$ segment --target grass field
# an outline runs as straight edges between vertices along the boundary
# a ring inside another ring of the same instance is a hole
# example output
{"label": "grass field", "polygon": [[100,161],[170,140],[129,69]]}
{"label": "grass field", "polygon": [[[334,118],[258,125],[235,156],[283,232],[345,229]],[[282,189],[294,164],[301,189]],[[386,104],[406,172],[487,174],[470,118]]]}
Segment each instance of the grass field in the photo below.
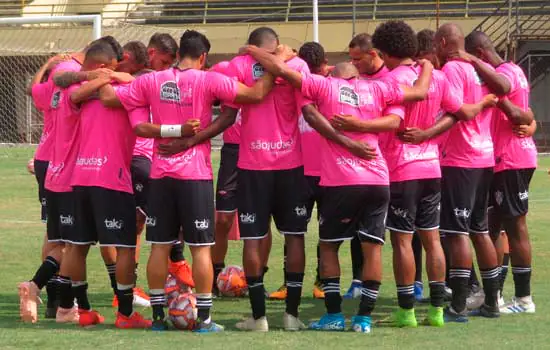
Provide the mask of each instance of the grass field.
{"label": "grass field", "polygon": [[[25,165],[34,153],[34,148],[0,148],[0,349],[27,348],[55,349],[110,349],[114,348],[137,349],[175,348],[182,349],[206,348],[241,349],[330,349],[358,347],[381,348],[433,349],[440,348],[472,349],[485,347],[513,349],[533,349],[550,348],[548,333],[550,329],[550,302],[548,296],[550,282],[550,238],[546,230],[550,227],[550,177],[545,173],[550,164],[550,158],[540,158],[540,170],[536,172],[530,193],[531,211],[529,215],[530,230],[533,244],[534,266],[532,289],[537,307],[536,315],[518,315],[504,316],[497,320],[476,319],[465,325],[451,324],[441,329],[422,327],[415,329],[374,328],[371,335],[349,333],[323,333],[313,332],[287,333],[281,330],[285,302],[268,302],[268,316],[272,331],[266,334],[247,334],[235,330],[234,324],[250,312],[248,299],[218,299],[214,301],[213,318],[228,329],[224,334],[195,335],[187,332],[171,331],[160,334],[149,331],[119,331],[114,328],[114,311],[110,306],[112,296],[107,275],[98,250],[92,248],[88,261],[88,277],[91,304],[106,317],[106,324],[92,329],[81,329],[72,325],[59,325],[49,320],[42,320],[36,325],[22,324],[18,319],[17,283],[31,278],[40,261],[40,251],[45,227],[40,222],[35,179],[26,172]],[[300,316],[304,322],[317,318],[324,312],[324,302],[310,298],[315,268],[315,248],[317,241],[317,224],[312,222],[307,239],[308,263]],[[384,247],[384,279],[374,316],[375,320],[388,315],[396,306],[395,288],[391,267],[391,245]],[[269,291],[277,288],[282,280],[282,238],[276,234],[265,284]],[[344,245],[340,251],[344,274],[341,287],[347,287],[351,268],[348,245]],[[227,263],[241,265],[242,245],[231,241]],[[146,245],[141,254],[139,285],[146,287],[144,268],[148,254]],[[348,318],[352,316],[357,306],[356,300],[344,303],[345,314]],[[508,299],[513,293],[511,273],[505,288],[505,295]],[[425,306],[417,306],[417,316],[420,320],[426,311]],[[214,169],[218,167],[218,153],[214,157]],[[150,316],[150,310],[142,310],[146,316]],[[44,315],[41,307],[39,315]]]}

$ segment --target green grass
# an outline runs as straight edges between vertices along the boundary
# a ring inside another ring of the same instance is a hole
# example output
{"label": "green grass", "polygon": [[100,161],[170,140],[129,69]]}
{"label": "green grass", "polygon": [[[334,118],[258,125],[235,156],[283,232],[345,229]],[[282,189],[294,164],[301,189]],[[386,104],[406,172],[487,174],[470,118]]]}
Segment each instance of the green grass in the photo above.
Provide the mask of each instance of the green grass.
{"label": "green grass", "polygon": [[[160,348],[289,349],[311,348],[318,349],[361,347],[418,349],[423,348],[476,348],[487,346],[498,348],[548,348],[548,332],[550,325],[548,290],[550,285],[550,240],[547,230],[550,225],[550,187],[546,168],[550,166],[550,158],[540,158],[541,170],[536,172],[530,193],[531,209],[529,220],[534,256],[534,270],[532,288],[537,305],[537,314],[504,316],[497,320],[472,319],[468,325],[451,324],[442,329],[423,327],[412,329],[374,328],[372,335],[365,335],[350,333],[323,333],[313,332],[287,333],[281,330],[284,302],[268,302],[268,315],[272,331],[266,334],[241,333],[235,330],[234,323],[250,313],[248,299],[219,299],[214,302],[213,317],[227,327],[225,334],[197,335],[186,332],[172,331],[160,334],[147,331],[119,331],[114,328],[114,311],[110,306],[112,296],[107,276],[98,249],[91,249],[88,261],[88,278],[92,305],[106,316],[106,324],[92,329],[81,329],[72,325],[58,325],[49,320],[42,320],[36,325],[21,324],[18,319],[17,283],[31,278],[40,261],[40,251],[45,227],[40,222],[35,180],[24,167],[35,151],[31,148],[1,148],[0,155],[0,349],[22,348],[65,349]],[[317,241],[317,224],[312,221],[307,238],[308,263],[300,316],[305,322],[319,317],[324,311],[323,302],[310,298],[315,268],[315,248]],[[389,314],[396,306],[395,289],[391,267],[391,246],[384,247],[384,278],[374,318],[379,319]],[[274,290],[282,282],[282,238],[276,233],[266,281],[267,290]],[[347,287],[351,271],[348,244],[341,248],[341,258],[344,274],[342,281],[343,287]],[[242,245],[231,241],[227,263],[241,265]],[[149,252],[146,245],[141,254],[139,285],[145,286],[144,266]],[[352,301],[344,303],[346,317],[353,315],[358,302]],[[513,292],[512,278],[509,276],[504,293],[509,297]],[[425,306],[418,306],[417,317],[422,318],[426,311]],[[217,169],[219,160],[216,152],[213,167]],[[151,311],[143,310],[148,317]]]}

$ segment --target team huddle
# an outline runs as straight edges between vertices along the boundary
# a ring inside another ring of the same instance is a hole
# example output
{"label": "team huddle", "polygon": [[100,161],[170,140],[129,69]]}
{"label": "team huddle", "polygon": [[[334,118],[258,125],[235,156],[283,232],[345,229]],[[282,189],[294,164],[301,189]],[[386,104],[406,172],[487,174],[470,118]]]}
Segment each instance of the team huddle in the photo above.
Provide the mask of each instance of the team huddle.
{"label": "team huddle", "polygon": [[[243,246],[243,264],[252,316],[235,325],[239,330],[268,331],[264,282],[271,245],[271,220],[284,238],[284,285],[268,297],[286,300],[282,327],[290,332],[305,329],[336,331],[346,330],[346,318],[342,312],[339,249],[344,241],[350,241],[354,279],[344,298],[360,299],[357,312],[351,319],[351,331],[369,333],[382,279],[382,247],[389,229],[393,251],[393,266],[399,308],[387,319],[376,321],[400,327],[418,326],[414,306],[421,288],[422,248],[426,255],[430,307],[421,324],[440,327],[447,322],[467,322],[470,315],[496,319],[500,314],[536,312],[530,291],[531,250],[526,221],[529,184],[537,165],[537,152],[532,137],[537,126],[529,104],[529,86],[523,71],[514,63],[503,61],[484,32],[473,32],[466,37],[456,24],[444,24],[435,32],[426,29],[416,34],[404,21],[388,21],[378,26],[373,34],[358,34],[349,44],[350,61],[329,66],[323,47],[317,43],[306,43],[297,51],[279,43],[277,33],[267,26],[252,30],[247,43],[232,60],[208,66],[210,43],[204,34],[191,30],[184,31],[179,45],[167,34],[155,34],[147,46],[135,40],[122,46],[110,35],[92,42],[80,52],[52,57],[36,74],[27,90],[44,116],[44,132],[33,162],[48,232],[41,264],[31,281],[19,284],[21,320],[36,323],[39,291],[45,287],[48,295],[46,318],[88,326],[104,322],[104,318],[91,307],[87,292],[86,259],[90,246],[99,243],[118,309],[115,327],[167,330],[165,282],[169,274],[195,290],[197,321],[193,331],[201,333],[224,331],[211,317],[214,296],[219,295],[216,279],[225,266],[228,236],[236,217]],[[306,326],[299,318],[306,257],[304,239],[316,205],[319,231],[314,297],[325,300],[326,314]],[[140,235],[145,226],[151,249],[147,265],[148,295],[136,287]],[[216,188],[214,192],[210,140],[223,132],[223,144]],[[516,293],[507,304],[501,294],[510,260]],[[135,305],[152,306],[152,319],[147,319],[133,309]],[[475,250],[483,288],[475,277],[470,241]],[[187,244],[192,256],[192,269],[183,257],[183,246]],[[221,107],[216,119],[211,118],[214,106]]]}

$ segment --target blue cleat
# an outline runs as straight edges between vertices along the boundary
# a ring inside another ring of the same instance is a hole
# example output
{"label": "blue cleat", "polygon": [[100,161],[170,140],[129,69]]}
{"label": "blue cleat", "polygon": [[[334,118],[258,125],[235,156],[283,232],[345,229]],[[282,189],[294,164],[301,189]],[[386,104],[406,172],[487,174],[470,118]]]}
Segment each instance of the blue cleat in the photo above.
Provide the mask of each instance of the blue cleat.
{"label": "blue cleat", "polygon": [[347,292],[343,295],[343,299],[357,299],[361,297],[362,282],[358,281],[357,281],[353,280]]}
{"label": "blue cleat", "polygon": [[459,313],[453,310],[454,309],[450,306],[449,306],[444,309],[444,319],[445,323],[455,322],[458,323],[467,323],[468,321],[466,310],[462,311],[464,312]]}
{"label": "blue cleat", "polygon": [[199,323],[197,327],[192,331],[195,333],[217,333],[222,332],[224,331],[224,327],[215,323],[215,322],[212,321],[207,324],[203,322]]}
{"label": "blue cleat", "polygon": [[479,317],[492,318],[496,318],[500,317],[500,314],[498,306],[492,307],[489,306],[485,304],[482,304],[480,308],[476,309],[473,310],[468,313],[468,316]]}
{"label": "blue cleat", "polygon": [[423,283],[418,281],[415,281],[414,284],[414,293],[415,299],[417,302],[421,302],[424,300],[423,297]]}
{"label": "blue cleat", "polygon": [[361,316],[357,315],[352,317],[352,325],[351,327],[352,331],[360,333],[370,333],[371,331],[371,325],[372,321],[370,316]]}
{"label": "blue cleat", "polygon": [[152,321],[152,323],[151,330],[156,331],[164,331],[168,330],[168,324],[165,320],[159,319]]}
{"label": "blue cleat", "polygon": [[309,324],[309,329],[313,330],[334,331],[345,331],[345,319],[342,313],[331,314],[327,313],[327,314],[323,315],[319,321],[313,322]]}

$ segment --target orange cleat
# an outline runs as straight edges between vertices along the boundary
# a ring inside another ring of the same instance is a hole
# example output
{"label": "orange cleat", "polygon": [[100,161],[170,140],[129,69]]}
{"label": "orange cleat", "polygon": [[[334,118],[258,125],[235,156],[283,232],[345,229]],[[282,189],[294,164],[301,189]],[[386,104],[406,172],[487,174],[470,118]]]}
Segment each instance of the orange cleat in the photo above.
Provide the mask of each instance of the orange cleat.
{"label": "orange cleat", "polygon": [[18,287],[20,300],[20,316],[23,322],[27,322],[36,323],[38,320],[37,309],[37,305],[39,301],[39,297],[38,296],[40,291],[34,282],[30,281],[20,283]]}
{"label": "orange cleat", "polygon": [[94,310],[84,310],[80,309],[78,310],[79,316],[79,325],[83,327],[87,327],[95,325],[104,323],[104,317],[98,312]]}
{"label": "orange cleat", "polygon": [[313,291],[313,297],[316,299],[323,299],[325,298],[325,294],[323,290],[322,291],[322,287],[319,282],[317,282],[314,284]]}
{"label": "orange cleat", "polygon": [[270,294],[269,297],[270,300],[285,300],[287,296],[287,289],[286,285],[283,284],[278,290]]}
{"label": "orange cleat", "polygon": [[115,327],[121,329],[147,329],[152,327],[152,321],[144,318],[141,314],[134,312],[129,318],[117,312],[117,317],[115,323]]}
{"label": "orange cleat", "polygon": [[79,320],[80,316],[77,308],[75,307],[74,307],[70,309],[63,309],[65,308],[58,307],[56,317],[56,322],[59,323],[79,323]]}
{"label": "orange cleat", "polygon": [[176,262],[171,262],[169,266],[169,273],[177,279],[178,283],[186,285],[194,289],[195,285],[192,276],[192,272],[190,267],[186,260]]}

